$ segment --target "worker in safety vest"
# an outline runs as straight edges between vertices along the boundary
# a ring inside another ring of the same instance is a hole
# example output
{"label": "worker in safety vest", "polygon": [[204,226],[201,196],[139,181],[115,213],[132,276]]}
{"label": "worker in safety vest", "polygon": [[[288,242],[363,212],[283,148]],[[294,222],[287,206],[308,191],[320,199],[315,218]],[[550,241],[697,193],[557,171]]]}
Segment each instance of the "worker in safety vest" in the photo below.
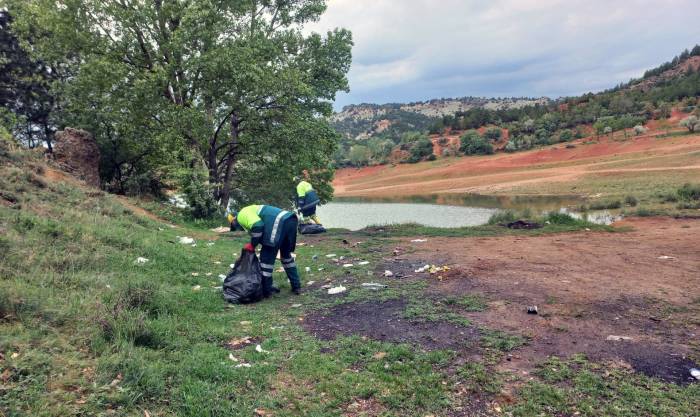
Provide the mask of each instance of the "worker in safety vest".
{"label": "worker in safety vest", "polygon": [[314,190],[312,186],[307,180],[309,176],[308,171],[304,170],[303,173],[303,179],[296,177],[298,184],[296,188],[297,196],[296,202],[298,210],[301,212],[302,218],[302,223],[308,223],[312,222],[318,224],[322,224],[316,214],[316,207],[320,201],[317,194]]}
{"label": "worker in safety vest", "polygon": [[298,295],[301,291],[301,283],[296,264],[292,254],[295,249],[298,220],[294,213],[269,205],[252,205],[242,208],[238,213],[234,212],[227,213],[227,218],[231,226],[231,230],[241,228],[249,233],[252,241],[244,246],[244,250],[254,252],[258,244],[262,245],[260,256],[260,262],[263,278],[263,296],[268,297],[275,292],[280,292],[277,288],[273,287],[272,275],[277,253],[280,253],[281,261],[290,283],[292,292]]}

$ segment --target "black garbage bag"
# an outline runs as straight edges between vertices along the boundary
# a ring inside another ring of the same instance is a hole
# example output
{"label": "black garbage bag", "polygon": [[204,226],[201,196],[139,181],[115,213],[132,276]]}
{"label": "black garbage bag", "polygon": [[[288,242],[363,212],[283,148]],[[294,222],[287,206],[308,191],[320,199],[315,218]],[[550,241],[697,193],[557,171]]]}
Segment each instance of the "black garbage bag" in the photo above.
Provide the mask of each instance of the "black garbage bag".
{"label": "black garbage bag", "polygon": [[299,224],[298,228],[300,233],[305,235],[308,234],[317,234],[326,232],[326,230],[323,226],[318,224],[309,223],[307,224]]}
{"label": "black garbage bag", "polygon": [[250,252],[243,250],[239,259],[235,262],[234,267],[228,274],[223,283],[223,295],[225,300],[231,303],[238,304],[242,304],[251,303],[259,301],[263,298],[262,273],[258,259],[254,252]]}

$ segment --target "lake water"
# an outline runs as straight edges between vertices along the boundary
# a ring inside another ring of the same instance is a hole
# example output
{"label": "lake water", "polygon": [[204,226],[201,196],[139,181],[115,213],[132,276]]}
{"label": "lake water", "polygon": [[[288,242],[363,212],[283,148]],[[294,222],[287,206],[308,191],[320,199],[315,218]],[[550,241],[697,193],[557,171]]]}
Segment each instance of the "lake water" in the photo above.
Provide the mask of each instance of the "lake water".
{"label": "lake water", "polygon": [[491,215],[499,210],[491,208],[465,207],[446,205],[407,203],[342,202],[331,202],[318,208],[318,215],[324,226],[328,228],[343,228],[351,230],[358,230],[371,225],[380,225],[410,223],[419,223],[427,226],[442,227],[456,227],[481,225],[487,223]]}
{"label": "lake water", "polygon": [[[519,210],[530,209],[534,214],[550,211],[566,212],[578,217],[584,216],[572,210],[585,201],[578,196],[486,196],[470,194],[450,194],[378,199],[340,198],[318,208],[318,214],[324,225],[329,228],[343,228],[351,230],[358,230],[373,225],[416,223],[428,226],[450,228],[455,227],[474,226],[486,224],[491,216],[501,210],[508,209]],[[606,211],[587,214],[588,219],[594,223],[608,224],[619,218]]]}

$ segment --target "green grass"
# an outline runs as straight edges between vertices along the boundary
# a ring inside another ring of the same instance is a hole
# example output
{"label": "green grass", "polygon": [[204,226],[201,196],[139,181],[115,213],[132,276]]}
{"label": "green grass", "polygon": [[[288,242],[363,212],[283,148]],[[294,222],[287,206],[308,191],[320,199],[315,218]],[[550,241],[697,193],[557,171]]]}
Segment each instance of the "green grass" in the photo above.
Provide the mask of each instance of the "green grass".
{"label": "green grass", "polygon": [[551,359],[540,366],[537,375],[540,379],[527,382],[519,392],[520,402],[508,410],[515,416],[567,415],[596,416],[690,416],[697,415],[697,406],[700,402],[700,384],[691,384],[684,387],[672,384],[665,384],[655,379],[632,373],[628,370],[592,363],[581,357],[574,357],[569,360]]}
{"label": "green grass", "polygon": [[[488,329],[480,329],[484,358],[457,365],[454,351],[431,351],[354,336],[324,342],[301,329],[304,317],[336,304],[400,298],[408,302],[405,314],[415,321],[450,321],[458,325],[472,326],[465,313],[488,309],[487,301],[478,293],[435,300],[425,295],[427,281],[392,280],[377,276],[376,267],[395,245],[391,236],[424,235],[432,229],[401,225],[388,234],[370,231],[356,233],[330,232],[314,245],[299,246],[297,260],[304,280],[348,285],[352,289],[342,296],[329,297],[322,291],[309,291],[301,296],[291,296],[284,274],[276,272],[273,277],[283,293],[263,302],[244,306],[225,305],[220,292],[218,274],[225,274],[247,239],[242,234],[218,236],[206,230],[213,223],[189,221],[184,215],[156,202],[145,203],[177,227],[135,215],[110,195],[48,180],[41,175],[40,160],[16,153],[0,156],[0,336],[0,416],[13,416],[159,416],[252,416],[255,409],[267,410],[276,416],[339,416],[357,404],[372,404],[370,415],[407,416],[443,415],[468,400],[460,389],[465,386],[476,396],[494,396],[503,386],[506,377],[493,371],[496,359],[526,342],[520,337]],[[512,409],[517,415],[535,415],[558,406],[563,411],[593,395],[578,386],[567,387],[543,374],[527,384]],[[679,388],[653,381],[637,385],[635,376],[627,381],[646,404],[662,404],[667,415],[688,415],[688,404],[697,399],[697,387]],[[549,215],[550,224],[537,231],[512,231],[498,226],[439,231],[445,235],[466,236],[509,234],[535,234],[594,228],[564,216]],[[610,407],[595,410],[624,410],[616,415],[631,415],[635,403],[619,397],[625,393],[613,385],[600,390]],[[227,342],[252,336],[266,352],[257,352],[254,344],[230,351]],[[344,268],[324,256],[332,252],[352,262],[367,260],[370,265]],[[366,281],[385,282],[390,288],[376,292],[360,290],[359,283]],[[195,236],[197,247],[177,243],[177,236]],[[342,244],[342,238],[364,242],[356,246]],[[138,256],[150,259],[144,264],[135,263]]]}

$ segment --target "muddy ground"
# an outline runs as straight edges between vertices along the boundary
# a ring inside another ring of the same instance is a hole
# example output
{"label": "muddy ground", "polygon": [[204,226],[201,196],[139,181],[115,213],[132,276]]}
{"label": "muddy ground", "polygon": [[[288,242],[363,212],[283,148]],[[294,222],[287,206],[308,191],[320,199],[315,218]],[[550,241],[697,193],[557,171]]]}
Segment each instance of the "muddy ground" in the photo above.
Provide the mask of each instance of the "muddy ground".
{"label": "muddy ground", "polygon": [[[700,361],[700,221],[664,218],[629,219],[616,225],[621,231],[617,233],[596,232],[527,237],[457,238],[430,238],[426,243],[413,243],[409,238],[400,244],[407,252],[387,257],[385,266],[399,272],[395,285],[412,280],[428,280],[425,298],[437,302],[445,298],[470,294],[482,295],[489,303],[484,311],[460,313],[474,324],[465,328],[451,323],[415,323],[402,317],[404,301],[362,302],[344,304],[308,317],[305,326],[308,331],[323,339],[332,338],[339,334],[357,334],[379,340],[410,343],[426,349],[445,348],[459,351],[466,356],[474,354],[474,343],[481,328],[494,329],[525,337],[528,343],[505,356],[496,368],[507,373],[527,374],[549,356],[567,357],[580,352],[593,360],[623,367],[680,384],[689,382],[689,369]],[[440,281],[435,275],[413,273],[413,268],[426,262],[453,267]],[[539,315],[527,314],[526,308],[537,305]]]}

